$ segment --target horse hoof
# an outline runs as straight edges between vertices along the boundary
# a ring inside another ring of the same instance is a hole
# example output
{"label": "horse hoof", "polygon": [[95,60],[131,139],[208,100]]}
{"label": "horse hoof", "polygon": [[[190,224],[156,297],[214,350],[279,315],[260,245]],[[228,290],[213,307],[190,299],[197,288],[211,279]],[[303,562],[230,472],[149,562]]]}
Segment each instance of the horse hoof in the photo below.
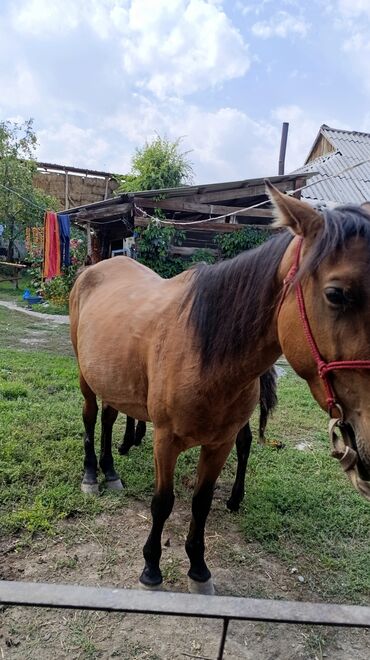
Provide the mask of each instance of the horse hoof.
{"label": "horse hoof", "polygon": [[125,445],[120,445],[118,448],[118,453],[123,456],[127,455],[129,453],[130,447],[124,446]]}
{"label": "horse hoof", "polygon": [[123,485],[120,478],[117,479],[108,481],[106,481],[106,485],[107,489],[112,490],[118,491],[123,490]]}
{"label": "horse hoof", "polygon": [[150,591],[163,591],[163,583],[162,583],[155,585],[145,584],[143,583],[139,580],[138,584],[140,589]]}
{"label": "horse hoof", "polygon": [[81,485],[81,491],[86,494],[93,495],[98,495],[99,493],[99,488],[98,483],[86,483],[82,482]]}
{"label": "horse hoof", "polygon": [[234,502],[231,498],[227,500],[226,504],[227,508],[229,511],[234,513],[239,512],[240,506],[240,504],[236,502]]}
{"label": "horse hoof", "polygon": [[207,581],[203,582],[196,581],[189,577],[188,578],[188,589],[189,593],[195,594],[208,595],[215,595],[215,590],[212,578],[209,578]]}

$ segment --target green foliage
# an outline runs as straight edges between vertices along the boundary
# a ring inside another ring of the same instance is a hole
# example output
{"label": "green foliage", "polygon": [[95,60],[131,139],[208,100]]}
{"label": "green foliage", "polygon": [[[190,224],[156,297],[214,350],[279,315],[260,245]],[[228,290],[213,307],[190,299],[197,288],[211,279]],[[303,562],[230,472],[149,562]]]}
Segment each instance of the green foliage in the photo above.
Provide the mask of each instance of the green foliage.
{"label": "green foliage", "polygon": [[187,153],[181,153],[179,150],[180,139],[176,140],[172,142],[165,138],[158,136],[151,142],[146,142],[144,147],[137,149],[132,159],[132,172],[119,178],[120,184],[117,192],[120,193],[178,187],[190,182],[193,176],[193,170],[191,165],[187,158]]}
{"label": "green foliage", "polygon": [[[15,242],[23,237],[25,227],[42,225],[44,209],[48,207],[56,208],[57,201],[34,186],[33,179],[37,169],[36,163],[33,159],[37,142],[31,119],[21,124],[10,122],[0,122],[0,214],[1,222],[4,226],[3,238],[8,244],[8,259],[13,260],[15,249]],[[30,200],[31,204],[24,200]],[[11,191],[16,191],[18,195]]]}
{"label": "green foliage", "polygon": [[195,264],[201,262],[205,263],[209,265],[215,263],[216,259],[215,255],[211,251],[206,248],[201,248],[196,251],[189,259],[189,264],[190,266]]}
{"label": "green foliage", "polygon": [[270,238],[271,234],[268,230],[254,228],[254,227],[245,226],[240,230],[228,233],[218,234],[214,239],[217,246],[221,249],[222,257],[225,258],[231,258],[244,251],[257,247]]}
{"label": "green foliage", "polygon": [[69,293],[74,283],[77,271],[82,265],[86,256],[86,249],[85,238],[81,238],[81,231],[74,227],[71,228],[72,237],[70,241],[70,249],[71,265],[63,270],[60,276],[55,277],[51,280],[43,282],[42,277],[42,269],[43,257],[42,250],[37,246],[30,245],[27,257],[31,264],[28,270],[32,289],[36,292],[40,292],[49,301],[55,306],[64,308],[68,305]]}
{"label": "green foliage", "polygon": [[138,249],[138,260],[156,272],[162,277],[169,278],[184,270],[184,264],[182,259],[170,254],[171,245],[180,245],[184,237],[184,233],[176,230],[174,226],[160,226],[160,224],[152,221],[147,227],[135,229],[138,235],[137,245]]}
{"label": "green foliage", "polygon": [[162,226],[158,223],[152,222],[146,227],[137,229],[138,238],[137,242],[138,250],[138,260],[159,274],[162,278],[170,278],[182,272],[195,263],[201,261],[208,263],[213,263],[215,259],[212,253],[207,250],[200,250],[188,259],[171,254],[171,245],[181,245],[185,236],[184,232],[178,230],[172,225]]}

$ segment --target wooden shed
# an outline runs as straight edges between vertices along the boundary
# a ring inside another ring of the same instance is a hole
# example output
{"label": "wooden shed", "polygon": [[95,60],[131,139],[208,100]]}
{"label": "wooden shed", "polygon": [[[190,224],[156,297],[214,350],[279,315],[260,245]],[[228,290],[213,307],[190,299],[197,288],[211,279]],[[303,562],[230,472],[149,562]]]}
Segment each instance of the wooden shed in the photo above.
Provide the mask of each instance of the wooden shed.
{"label": "wooden shed", "polygon": [[[258,178],[239,181],[191,186],[123,194],[97,203],[68,209],[72,222],[86,229],[89,243],[91,232],[97,239],[101,247],[102,258],[106,258],[124,247],[129,237],[133,235],[135,228],[147,225],[155,209],[161,209],[166,220],[174,224],[185,233],[185,240],[180,247],[175,248],[176,253],[189,255],[199,249],[215,249],[214,236],[219,233],[237,231],[244,225],[267,228],[272,222],[272,211],[266,195],[264,179]],[[297,190],[297,196],[300,196],[299,189],[304,186],[308,175],[300,173],[290,175],[270,177],[270,181],[283,192]]]}

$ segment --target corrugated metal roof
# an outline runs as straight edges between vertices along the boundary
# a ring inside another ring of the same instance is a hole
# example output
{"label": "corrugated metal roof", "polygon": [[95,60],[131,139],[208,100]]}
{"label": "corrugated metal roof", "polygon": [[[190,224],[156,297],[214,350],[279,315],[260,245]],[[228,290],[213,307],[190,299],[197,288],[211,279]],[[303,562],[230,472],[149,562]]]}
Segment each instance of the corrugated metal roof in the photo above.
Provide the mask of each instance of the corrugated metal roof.
{"label": "corrugated metal roof", "polygon": [[[260,185],[264,185],[266,177],[262,178],[258,178],[241,180],[209,184],[188,185],[183,187],[144,191],[140,191],[133,193],[128,193],[129,196],[137,195],[141,197],[147,197],[151,198],[160,195],[166,195],[166,198],[198,194],[202,194],[208,192],[226,191],[243,188],[247,188]],[[295,173],[283,175],[273,176],[268,177],[272,183],[277,184],[282,181],[288,181],[295,178]]]}
{"label": "corrugated metal roof", "polygon": [[320,129],[320,134],[334,146],[335,151],[327,154],[309,162],[293,173],[303,173],[316,172],[302,192],[302,197],[310,201],[325,202],[341,204],[353,203],[358,204],[370,200],[370,134],[357,132],[337,130],[324,125]]}
{"label": "corrugated metal roof", "polygon": [[[133,200],[135,196],[152,199],[158,197],[165,196],[166,199],[188,196],[210,192],[217,192],[239,190],[245,188],[246,192],[246,197],[249,197],[249,190],[254,187],[265,185],[265,178],[260,178],[248,179],[210,184],[187,185],[182,187],[144,191],[131,192],[118,195],[114,197],[102,201],[71,208],[67,209],[69,214],[76,213],[83,209],[92,210],[108,207],[128,202]],[[282,182],[292,182],[292,188],[296,188],[295,183],[298,175],[294,173],[290,174],[267,177],[271,183],[277,185]]]}

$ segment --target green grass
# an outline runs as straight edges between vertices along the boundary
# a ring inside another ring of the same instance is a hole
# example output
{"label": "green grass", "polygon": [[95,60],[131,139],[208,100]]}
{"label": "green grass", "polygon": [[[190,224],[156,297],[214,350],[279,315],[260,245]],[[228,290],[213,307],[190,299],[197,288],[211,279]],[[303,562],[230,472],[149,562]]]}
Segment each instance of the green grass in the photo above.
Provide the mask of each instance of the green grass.
{"label": "green grass", "polygon": [[[288,375],[279,380],[279,407],[268,428],[268,437],[278,439],[285,443],[285,449],[278,451],[270,447],[260,448],[256,446],[252,453],[248,469],[246,499],[242,509],[241,524],[246,540],[258,541],[266,550],[283,559],[291,566],[298,566],[306,581],[317,592],[326,596],[347,599],[367,599],[370,595],[370,506],[352,487],[337,461],[331,458],[326,428],[327,418],[314,401],[305,383],[296,377],[289,368]],[[312,449],[300,452],[295,446],[304,439]]]}
{"label": "green grass", "polygon": [[[69,324],[59,324],[45,321],[20,312],[16,312],[0,306],[0,346],[3,348],[14,348],[26,353],[31,352],[46,351],[63,355],[67,354],[73,356],[73,351],[69,336]],[[27,360],[27,356],[22,359]]]}
{"label": "green grass", "polygon": [[[54,534],[59,520],[76,516],[87,518],[102,512],[112,512],[125,505],[129,498],[146,498],[148,505],[153,488],[153,466],[150,430],[143,447],[132,449],[128,457],[115,456],[116,467],[125,483],[124,491],[117,493],[103,491],[101,497],[93,498],[80,493],[83,455],[81,409],[82,399],[78,386],[76,363],[71,355],[67,326],[55,326],[43,349],[34,347],[30,350],[21,343],[22,337],[35,330],[34,320],[0,308],[0,439],[0,533],[26,535],[37,533]],[[281,559],[287,571],[294,565],[316,595],[350,601],[364,601],[370,597],[370,506],[353,490],[338,464],[330,455],[326,429],[327,419],[313,400],[306,385],[289,370],[279,381],[279,407],[269,424],[267,437],[285,442],[285,449],[278,451],[270,447],[260,448],[255,445],[251,454],[247,479],[246,501],[237,519],[247,542],[260,543],[264,550]],[[191,492],[188,484],[194,476],[198,449],[180,455],[176,477],[176,495],[189,503]],[[221,477],[230,489],[235,472],[235,457],[233,452]],[[120,442],[123,432],[124,417],[120,415],[114,428],[114,448]],[[304,440],[312,448],[301,452],[295,446]],[[227,528],[230,513],[225,511],[219,524]],[[168,566],[168,573],[176,572],[177,566]],[[36,327],[42,330],[48,325],[43,322]],[[248,543],[245,554],[248,560]]]}
{"label": "green grass", "polygon": [[45,314],[65,315],[69,315],[69,310],[68,305],[56,305],[50,302],[45,303],[47,304],[38,304],[32,305],[32,310]]}
{"label": "green grass", "polygon": [[[27,274],[22,273],[21,277],[18,283],[18,289],[16,289],[13,282],[0,282],[0,300],[6,300],[16,302],[21,302],[23,293],[26,288],[30,288],[30,279]],[[9,273],[7,271],[6,275],[7,277]],[[4,277],[5,275],[5,269],[4,271]]]}
{"label": "green grass", "polygon": [[[21,278],[18,285],[18,289],[17,290],[12,282],[0,282],[0,300],[12,302],[22,307],[27,307],[27,303],[23,300],[22,296],[26,288],[33,290],[27,272]],[[57,305],[48,302],[47,305],[40,304],[36,305],[32,305],[31,310],[46,314],[58,314],[67,315],[69,311],[68,309],[68,305]]]}

